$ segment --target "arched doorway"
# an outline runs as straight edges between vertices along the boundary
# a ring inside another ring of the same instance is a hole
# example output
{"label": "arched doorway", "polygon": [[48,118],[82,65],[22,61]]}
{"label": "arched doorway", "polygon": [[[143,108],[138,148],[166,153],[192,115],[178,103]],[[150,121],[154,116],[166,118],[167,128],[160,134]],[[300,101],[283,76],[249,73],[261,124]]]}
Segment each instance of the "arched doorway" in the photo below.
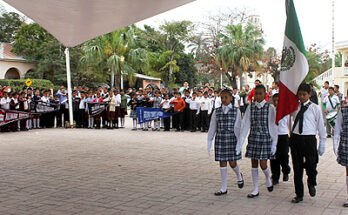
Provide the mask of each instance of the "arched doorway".
{"label": "arched doorway", "polygon": [[26,78],[41,78],[37,76],[39,75],[35,73],[37,72],[33,69],[30,69],[26,72],[25,77]]}
{"label": "arched doorway", "polygon": [[18,70],[19,69],[13,68],[9,68],[11,69],[8,69],[5,75],[5,79],[20,79],[20,74]]}

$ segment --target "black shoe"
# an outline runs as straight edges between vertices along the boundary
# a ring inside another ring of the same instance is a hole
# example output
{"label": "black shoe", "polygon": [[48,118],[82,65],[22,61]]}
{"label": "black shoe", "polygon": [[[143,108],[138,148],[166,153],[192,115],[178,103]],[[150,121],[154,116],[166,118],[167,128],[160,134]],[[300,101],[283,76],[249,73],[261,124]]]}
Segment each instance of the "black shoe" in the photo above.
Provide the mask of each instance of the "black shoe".
{"label": "black shoe", "polygon": [[327,138],[331,138],[331,135],[327,135]]}
{"label": "black shoe", "polygon": [[294,197],[291,201],[293,203],[298,203],[302,201],[303,201],[303,197],[296,197],[298,196]]}
{"label": "black shoe", "polygon": [[283,181],[286,182],[289,180],[289,175],[288,174],[284,174],[283,177]]}
{"label": "black shoe", "polygon": [[247,197],[250,198],[254,198],[260,195],[259,194],[258,192],[257,194],[253,195],[255,194],[248,194]]}
{"label": "black shoe", "polygon": [[226,195],[228,191],[226,190],[225,192],[219,191],[214,193],[215,197],[216,196]]}
{"label": "black shoe", "polygon": [[244,186],[244,180],[242,172],[241,174],[242,180],[240,181],[238,181],[238,186],[241,190]]}
{"label": "black shoe", "polygon": [[272,192],[274,187],[273,188],[273,184],[272,186],[268,187],[267,188],[269,192]]}
{"label": "black shoe", "polygon": [[272,179],[272,184],[275,185],[279,184],[279,180]]}
{"label": "black shoe", "polygon": [[314,197],[316,194],[316,189],[314,185],[308,185],[309,193],[311,197]]}

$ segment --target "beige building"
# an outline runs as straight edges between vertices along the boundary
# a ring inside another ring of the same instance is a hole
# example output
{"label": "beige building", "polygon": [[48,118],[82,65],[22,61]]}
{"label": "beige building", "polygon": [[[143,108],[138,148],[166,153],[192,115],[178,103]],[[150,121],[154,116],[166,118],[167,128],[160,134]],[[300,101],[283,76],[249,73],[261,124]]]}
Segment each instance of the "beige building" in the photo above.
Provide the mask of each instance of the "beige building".
{"label": "beige building", "polygon": [[1,43],[0,41],[0,79],[23,79],[27,73],[35,70],[35,64],[27,62],[24,58],[18,56],[11,52],[12,48],[12,45],[8,43]]}
{"label": "beige building", "polygon": [[347,97],[348,85],[348,41],[344,41],[336,43],[336,48],[342,55],[342,66],[340,67],[335,67],[334,69],[330,69],[327,71],[323,73],[316,78],[315,79],[316,83],[320,86],[324,86],[323,85],[325,81],[329,81],[330,85],[331,86],[335,85],[339,85],[340,87],[340,92],[342,92],[343,93],[345,97]]}

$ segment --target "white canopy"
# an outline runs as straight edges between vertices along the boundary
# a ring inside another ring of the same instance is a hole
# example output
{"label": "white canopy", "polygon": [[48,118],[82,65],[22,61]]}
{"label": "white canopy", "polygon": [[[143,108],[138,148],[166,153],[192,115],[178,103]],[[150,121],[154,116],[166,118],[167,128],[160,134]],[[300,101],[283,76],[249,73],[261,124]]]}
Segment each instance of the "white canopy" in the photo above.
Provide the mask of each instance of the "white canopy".
{"label": "white canopy", "polygon": [[3,0],[42,26],[63,44],[67,47],[73,47],[91,39],[115,30],[161,13],[188,3],[195,0]]}

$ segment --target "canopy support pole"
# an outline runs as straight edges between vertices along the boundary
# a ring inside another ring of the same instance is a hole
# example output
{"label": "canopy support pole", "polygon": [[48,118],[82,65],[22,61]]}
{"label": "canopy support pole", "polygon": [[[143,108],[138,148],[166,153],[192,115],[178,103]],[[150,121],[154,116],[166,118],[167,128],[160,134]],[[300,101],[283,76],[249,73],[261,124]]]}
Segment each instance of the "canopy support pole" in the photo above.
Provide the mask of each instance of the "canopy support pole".
{"label": "canopy support pole", "polygon": [[69,113],[69,120],[71,128],[73,127],[73,114],[72,99],[72,95],[71,80],[70,63],[70,59],[69,48],[66,48],[65,51],[66,58],[66,62],[67,80],[68,95]]}

